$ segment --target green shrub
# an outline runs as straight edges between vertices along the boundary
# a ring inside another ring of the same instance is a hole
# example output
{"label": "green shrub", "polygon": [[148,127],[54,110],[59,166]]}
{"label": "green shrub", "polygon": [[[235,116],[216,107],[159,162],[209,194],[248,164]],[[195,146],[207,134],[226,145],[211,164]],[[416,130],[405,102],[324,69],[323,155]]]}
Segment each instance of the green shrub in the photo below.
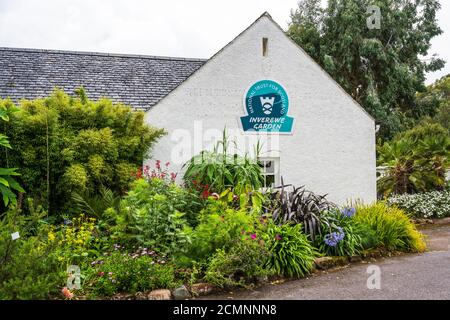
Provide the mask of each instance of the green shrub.
{"label": "green shrub", "polygon": [[[0,216],[0,300],[9,299],[47,299],[58,294],[64,284],[66,279],[65,270],[67,265],[58,261],[56,256],[52,254],[56,246],[45,246],[47,234],[40,221],[44,213],[38,210],[33,212],[28,216],[23,215],[20,211],[14,208],[10,208],[7,212]],[[14,232],[19,232],[20,238],[13,241],[10,234]]]}
{"label": "green shrub", "polygon": [[354,217],[355,220],[360,224],[368,226],[375,232],[378,243],[377,246],[386,248],[390,250],[396,250],[410,252],[421,252],[425,250],[426,246],[423,239],[423,235],[416,229],[413,223],[403,210],[396,208],[390,207],[383,203],[379,203],[369,206],[359,206]]}
{"label": "green shrub", "polygon": [[198,226],[191,232],[192,243],[189,247],[187,255],[190,259],[198,261],[204,261],[216,253],[216,249],[222,249],[226,252],[238,241],[244,238],[248,238],[251,234],[257,234],[259,226],[259,221],[255,213],[250,213],[245,209],[239,209],[229,208],[227,204],[219,201],[211,200],[208,206],[200,213]]}
{"label": "green shrub", "polygon": [[[151,183],[151,187],[156,192],[162,194],[167,193],[173,199],[173,203],[177,210],[184,213],[188,224],[193,227],[198,223],[197,219],[198,214],[205,206],[207,199],[201,196],[200,191],[193,188],[181,188],[174,185],[177,173],[171,172],[169,167],[170,163],[168,162],[162,165],[160,160],[156,160],[153,166],[145,165],[141,174],[139,171],[138,174]],[[172,189],[176,189],[177,193],[169,193],[167,192]],[[155,183],[159,181],[164,183]]]}
{"label": "green shrub", "polygon": [[280,226],[274,224],[270,224],[265,232],[264,239],[269,250],[270,256],[265,265],[265,268],[272,270],[281,275],[292,277],[302,277],[309,273],[314,268],[314,260],[318,255],[318,253],[311,243],[308,238],[303,232],[303,226],[300,224],[291,225],[287,224]]}
{"label": "green shrub", "polygon": [[[144,112],[133,111],[130,107],[120,104],[113,104],[109,99],[101,99],[95,102],[88,100],[82,90],[78,91],[78,97],[70,97],[62,91],[55,90],[48,98],[21,101],[19,111],[12,114],[5,128],[15,149],[6,153],[0,153],[0,167],[8,163],[10,167],[20,168],[21,175],[18,179],[28,194],[46,208],[52,216],[63,212],[69,214],[79,214],[77,204],[73,202],[71,195],[74,191],[96,193],[102,184],[117,194],[124,194],[138,169],[141,165],[148,150],[163,133],[163,131],[148,127],[144,122]],[[0,99],[0,105],[9,108],[15,108],[10,101]]]}
{"label": "green shrub", "polygon": [[140,179],[135,181],[132,188],[126,197],[121,201],[119,212],[108,212],[115,220],[116,225],[112,229],[113,234],[111,238],[128,245],[136,244],[148,247],[158,252],[166,254],[171,256],[184,251],[190,241],[188,234],[189,228],[184,217],[184,213],[179,210],[183,210],[183,203],[179,202],[185,195],[186,190],[182,189],[174,183],[166,184],[164,180],[153,178],[149,180]]}
{"label": "green shrub", "polygon": [[152,290],[154,289],[173,288],[180,284],[176,282],[174,268],[165,261],[156,260],[154,257],[146,255],[134,255],[118,251],[116,251],[108,255],[103,257],[99,260],[94,262],[94,267],[87,269],[86,280],[82,288],[84,292],[93,297],[100,296],[110,296],[120,292],[133,293]]}
{"label": "green shrub", "polygon": [[357,222],[353,217],[355,208],[346,208],[341,210],[336,210],[326,213],[328,220],[333,222],[330,224],[322,224],[321,229],[321,234],[317,237],[315,242],[317,247],[321,253],[332,256],[351,256],[359,254],[363,246],[363,240],[361,235],[363,231]]}
{"label": "green shrub", "polygon": [[232,286],[245,286],[249,282],[253,282],[257,281],[259,277],[263,277],[271,274],[271,270],[263,267],[269,256],[269,253],[265,247],[264,242],[257,238],[253,239],[244,240],[239,241],[227,251],[223,249],[218,249],[208,262],[208,265],[205,274],[206,281],[219,287]]}
{"label": "green shrub", "polygon": [[405,194],[391,197],[387,199],[387,204],[390,206],[396,206],[417,218],[442,218],[450,216],[450,191],[433,191],[435,192],[421,193],[411,195]]}
{"label": "green shrub", "polygon": [[6,263],[2,263],[2,267],[0,273],[0,299],[28,300],[33,299],[47,299],[58,294],[65,283],[66,279],[64,271],[67,266],[57,261],[56,257],[51,254],[51,247],[46,250],[39,249],[40,241],[39,237],[34,236],[26,239],[15,240],[19,242],[10,253],[10,257]]}

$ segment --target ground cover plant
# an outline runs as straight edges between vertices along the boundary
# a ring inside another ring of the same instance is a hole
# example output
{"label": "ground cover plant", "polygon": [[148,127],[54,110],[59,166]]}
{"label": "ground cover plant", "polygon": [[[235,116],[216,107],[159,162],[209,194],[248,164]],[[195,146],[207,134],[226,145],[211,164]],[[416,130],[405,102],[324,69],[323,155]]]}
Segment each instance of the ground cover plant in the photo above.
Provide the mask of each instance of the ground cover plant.
{"label": "ground cover plant", "polygon": [[442,218],[450,216],[450,191],[433,191],[428,193],[406,194],[393,196],[387,199],[387,204],[391,206],[395,206],[402,209],[411,215],[416,218]]}

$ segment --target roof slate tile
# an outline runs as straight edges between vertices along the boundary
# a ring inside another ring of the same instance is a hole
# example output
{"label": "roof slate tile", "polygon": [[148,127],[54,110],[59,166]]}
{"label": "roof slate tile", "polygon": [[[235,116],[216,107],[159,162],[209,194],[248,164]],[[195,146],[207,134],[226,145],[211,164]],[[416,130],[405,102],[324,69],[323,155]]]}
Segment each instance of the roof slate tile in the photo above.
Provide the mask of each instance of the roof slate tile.
{"label": "roof slate tile", "polygon": [[94,100],[104,97],[109,97],[115,101],[130,105],[137,109],[147,109],[154,105],[186,79],[207,61],[202,59],[193,59],[149,56],[51,50],[7,48],[0,47],[0,98],[10,97],[15,103],[24,98],[32,99],[48,95],[56,87],[61,88],[71,95],[74,89],[81,86],[85,88],[89,97]]}

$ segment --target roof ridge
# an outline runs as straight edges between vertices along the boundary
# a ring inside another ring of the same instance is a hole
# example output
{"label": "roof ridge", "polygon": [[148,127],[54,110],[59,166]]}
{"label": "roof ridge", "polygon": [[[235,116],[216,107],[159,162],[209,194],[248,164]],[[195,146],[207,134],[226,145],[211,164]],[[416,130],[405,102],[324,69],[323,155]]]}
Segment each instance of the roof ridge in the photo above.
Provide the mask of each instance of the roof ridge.
{"label": "roof ridge", "polygon": [[164,60],[193,61],[204,62],[209,59],[177,57],[163,56],[146,55],[138,54],[112,53],[99,52],[79,51],[64,50],[46,49],[28,48],[6,47],[0,47],[0,51],[26,52],[52,53],[61,54],[74,55],[97,56],[119,57],[126,58],[152,59],[155,60]]}

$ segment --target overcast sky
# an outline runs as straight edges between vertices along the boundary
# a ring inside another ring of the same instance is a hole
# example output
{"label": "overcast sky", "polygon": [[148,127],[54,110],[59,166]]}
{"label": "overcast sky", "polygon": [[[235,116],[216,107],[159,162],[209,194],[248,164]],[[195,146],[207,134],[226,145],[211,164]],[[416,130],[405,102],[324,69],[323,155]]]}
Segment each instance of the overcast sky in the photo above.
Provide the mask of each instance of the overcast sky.
{"label": "overcast sky", "polygon": [[[269,12],[272,16],[284,29],[288,25],[290,10],[297,6],[297,0],[0,0],[0,46],[11,47],[55,49],[156,55],[207,58],[211,56],[230,41],[265,11]],[[433,41],[432,53],[437,53],[448,62],[445,69],[428,76],[428,83],[450,72],[450,0],[441,0],[442,9],[439,15],[440,26],[445,33]]]}

